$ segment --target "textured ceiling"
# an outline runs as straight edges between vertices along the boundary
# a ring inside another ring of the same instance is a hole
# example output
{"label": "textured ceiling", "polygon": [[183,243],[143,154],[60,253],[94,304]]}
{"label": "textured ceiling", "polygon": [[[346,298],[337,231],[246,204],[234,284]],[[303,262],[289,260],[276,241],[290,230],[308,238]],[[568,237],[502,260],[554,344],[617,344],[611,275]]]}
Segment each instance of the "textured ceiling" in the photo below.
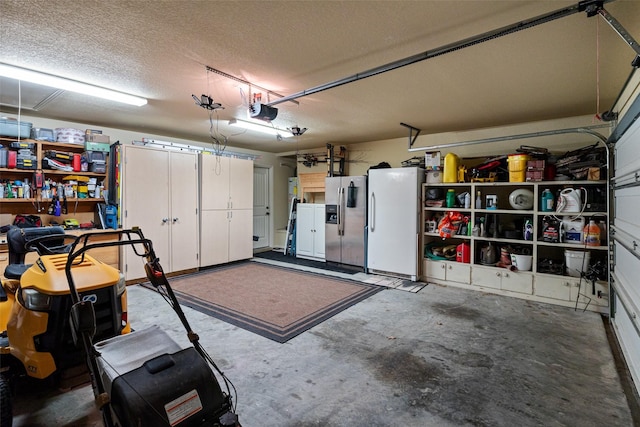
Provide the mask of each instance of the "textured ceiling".
{"label": "textured ceiling", "polygon": [[[251,132],[239,133],[226,125],[230,118],[245,118],[249,86],[206,71],[206,65],[286,96],[476,35],[575,4],[567,1],[152,1],[0,0],[0,62],[31,68],[147,97],[148,106],[131,107],[65,92],[30,114],[100,126],[107,126],[210,143],[208,112],[196,106],[190,95],[208,94],[226,107],[213,115],[215,135],[226,135],[230,146],[276,152],[403,137],[408,134],[401,121],[421,129],[423,134],[489,127],[601,112],[610,108],[630,73],[634,51],[601,19],[580,13],[478,45],[335,88],[277,105],[279,113],[273,124],[282,128],[298,125],[309,129],[302,137],[281,141]],[[622,0],[604,5],[636,39],[640,39],[640,1]],[[5,80],[0,81],[0,96],[9,96],[13,86]],[[21,103],[30,107],[27,90]],[[12,108],[2,107],[3,112],[14,112]]]}

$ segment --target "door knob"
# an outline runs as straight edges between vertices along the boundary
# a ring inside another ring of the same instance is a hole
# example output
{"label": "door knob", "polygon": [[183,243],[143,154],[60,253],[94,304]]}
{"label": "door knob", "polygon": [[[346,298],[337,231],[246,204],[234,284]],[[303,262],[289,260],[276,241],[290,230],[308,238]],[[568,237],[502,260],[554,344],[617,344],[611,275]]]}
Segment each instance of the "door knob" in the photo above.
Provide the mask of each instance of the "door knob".
{"label": "door knob", "polygon": [[179,218],[175,217],[177,218],[173,218],[172,220],[174,224],[175,223],[177,222]]}
{"label": "door knob", "polygon": [[163,218],[162,221],[162,223],[167,223],[169,219],[167,218]]}

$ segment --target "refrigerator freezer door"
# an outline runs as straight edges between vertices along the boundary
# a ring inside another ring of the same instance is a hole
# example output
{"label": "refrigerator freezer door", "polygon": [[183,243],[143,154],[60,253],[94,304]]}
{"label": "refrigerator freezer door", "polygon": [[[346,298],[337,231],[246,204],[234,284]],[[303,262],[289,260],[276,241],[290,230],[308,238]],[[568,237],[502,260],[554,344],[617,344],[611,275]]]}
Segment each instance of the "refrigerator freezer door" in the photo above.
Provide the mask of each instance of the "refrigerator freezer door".
{"label": "refrigerator freezer door", "polygon": [[[327,223],[325,218],[325,260],[333,262],[341,262],[341,237],[339,234],[339,230],[337,220]],[[325,181],[325,207],[337,207],[339,200],[339,191],[341,187],[341,177],[327,177]],[[335,212],[331,212],[332,216]],[[334,215],[338,215],[336,211]]]}
{"label": "refrigerator freezer door", "polygon": [[412,280],[417,280],[418,270],[418,229],[419,188],[424,176],[424,170],[419,168],[398,168],[396,169],[374,169],[369,171],[369,205],[368,264],[369,269],[411,276]]}
{"label": "refrigerator freezer door", "polygon": [[[342,181],[344,192],[342,199],[342,229],[343,227],[341,262],[345,264],[364,267],[365,263],[365,247],[364,243],[365,239],[366,209],[367,187],[367,179],[363,176],[357,176],[353,177],[342,177]],[[352,207],[348,207],[347,199],[350,190],[355,199]],[[349,190],[351,182],[353,182],[353,189]]]}

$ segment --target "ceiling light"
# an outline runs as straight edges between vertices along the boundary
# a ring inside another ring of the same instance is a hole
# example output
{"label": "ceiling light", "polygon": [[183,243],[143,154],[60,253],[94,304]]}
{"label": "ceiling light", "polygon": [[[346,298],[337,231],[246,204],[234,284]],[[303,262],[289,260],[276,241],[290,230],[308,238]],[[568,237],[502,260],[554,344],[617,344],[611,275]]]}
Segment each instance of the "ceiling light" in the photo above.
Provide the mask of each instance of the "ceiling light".
{"label": "ceiling light", "polygon": [[283,137],[286,138],[294,136],[290,131],[274,127],[246,121],[238,119],[231,119],[228,125],[242,128],[248,130],[250,130]]}
{"label": "ceiling light", "polygon": [[137,106],[142,106],[146,104],[148,99],[89,84],[27,69],[6,64],[0,63],[0,76],[33,83],[73,92],[110,100]]}

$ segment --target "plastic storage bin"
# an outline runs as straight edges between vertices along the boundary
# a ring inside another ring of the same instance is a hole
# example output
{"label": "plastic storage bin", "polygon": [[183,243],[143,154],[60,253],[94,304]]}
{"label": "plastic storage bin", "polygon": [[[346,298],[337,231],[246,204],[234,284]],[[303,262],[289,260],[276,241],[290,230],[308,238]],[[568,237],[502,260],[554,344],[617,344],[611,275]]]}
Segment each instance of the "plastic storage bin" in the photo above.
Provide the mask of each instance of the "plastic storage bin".
{"label": "plastic storage bin", "polygon": [[33,123],[20,121],[9,119],[0,119],[0,136],[20,138],[29,139],[31,134],[32,124]]}

